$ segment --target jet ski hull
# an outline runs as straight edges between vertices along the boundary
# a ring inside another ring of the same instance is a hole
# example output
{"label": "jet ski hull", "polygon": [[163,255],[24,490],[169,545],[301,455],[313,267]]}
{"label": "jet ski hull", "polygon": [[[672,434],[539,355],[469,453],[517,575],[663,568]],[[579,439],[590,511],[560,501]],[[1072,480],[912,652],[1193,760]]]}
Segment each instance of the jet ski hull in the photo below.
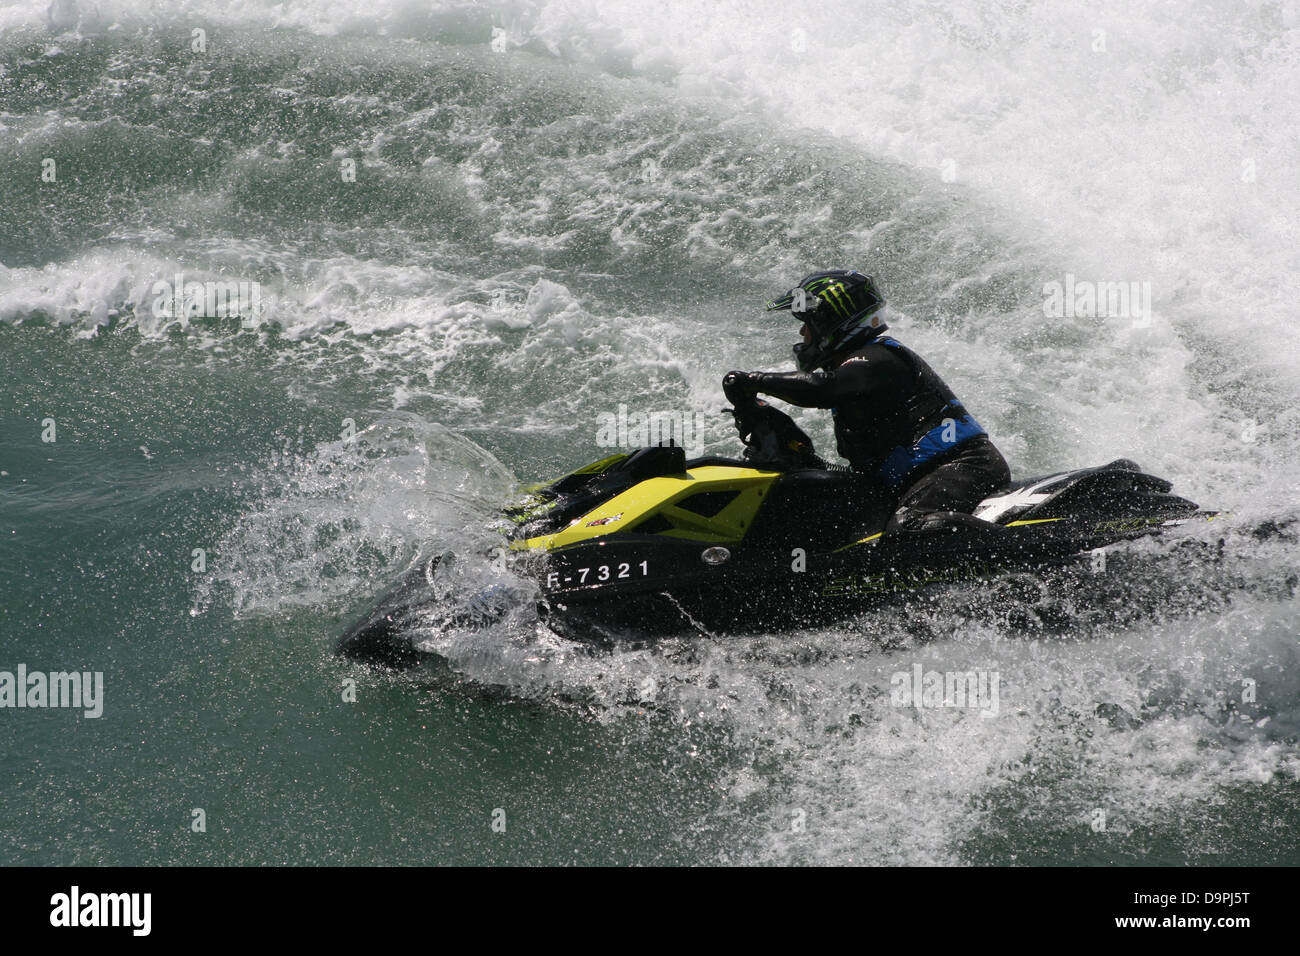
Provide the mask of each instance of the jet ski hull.
{"label": "jet ski hull", "polygon": [[[648,639],[693,629],[713,633],[819,625],[863,612],[902,592],[1019,569],[1058,565],[1097,548],[1156,532],[1198,514],[1196,504],[1169,493],[1169,482],[1144,473],[1128,460],[1018,482],[985,500],[975,514],[949,528],[882,535],[892,500],[866,476],[845,470],[759,468],[748,462],[719,459],[685,460],[677,448],[610,457],[534,491],[531,499],[509,513],[518,524],[510,545],[516,571],[538,582],[538,614],[564,636],[601,643]],[[343,637],[338,650],[355,659],[397,667],[409,667],[421,658],[403,632],[432,605],[437,558],[413,568],[397,589]]]}

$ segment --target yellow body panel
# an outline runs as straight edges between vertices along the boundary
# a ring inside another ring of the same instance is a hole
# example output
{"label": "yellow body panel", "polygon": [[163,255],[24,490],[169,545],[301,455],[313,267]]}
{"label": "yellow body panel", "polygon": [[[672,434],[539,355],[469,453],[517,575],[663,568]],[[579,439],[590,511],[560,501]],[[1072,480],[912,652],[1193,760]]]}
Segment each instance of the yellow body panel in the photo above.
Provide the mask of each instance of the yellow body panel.
{"label": "yellow body panel", "polygon": [[882,537],[883,532],[878,532],[855,541],[836,549],[834,553],[838,553],[859,545],[871,542]]}
{"label": "yellow body panel", "polygon": [[[510,547],[519,550],[554,550],[620,532],[635,532],[637,524],[657,514],[673,523],[674,529],[660,532],[664,536],[719,544],[734,543],[743,539],[769,488],[780,473],[735,466],[702,466],[678,475],[656,477],[641,482],[578,518],[559,532],[515,542]],[[715,516],[705,517],[673,505],[682,499],[699,492],[740,491],[739,495]]]}

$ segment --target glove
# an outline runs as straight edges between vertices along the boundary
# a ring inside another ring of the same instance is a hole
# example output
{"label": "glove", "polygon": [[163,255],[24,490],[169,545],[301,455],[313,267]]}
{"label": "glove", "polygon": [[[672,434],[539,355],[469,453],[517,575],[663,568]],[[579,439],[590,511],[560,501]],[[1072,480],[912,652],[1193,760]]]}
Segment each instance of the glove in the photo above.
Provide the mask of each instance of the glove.
{"label": "glove", "polygon": [[724,394],[731,403],[739,409],[742,405],[750,405],[754,400],[753,396],[757,389],[757,383],[760,377],[759,373],[755,373],[740,371],[731,371],[724,376],[722,384]]}

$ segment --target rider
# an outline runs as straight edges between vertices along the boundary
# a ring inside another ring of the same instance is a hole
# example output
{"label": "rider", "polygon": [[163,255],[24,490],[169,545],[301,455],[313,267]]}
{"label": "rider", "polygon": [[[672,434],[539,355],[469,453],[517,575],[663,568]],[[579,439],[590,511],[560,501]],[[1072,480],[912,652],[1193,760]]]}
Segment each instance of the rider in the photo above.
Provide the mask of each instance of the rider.
{"label": "rider", "polygon": [[[928,364],[901,343],[883,334],[887,328],[881,315],[885,302],[871,278],[856,271],[834,270],[811,274],[786,294],[767,304],[767,310],[789,310],[803,319],[802,342],[793,346],[798,372],[729,372],[723,383],[727,391],[751,395],[760,392],[797,406],[831,409],[839,453],[855,470],[877,476],[898,503],[885,531],[937,530],[988,525],[970,515],[982,499],[1011,481],[1008,465],[985,432]],[[743,438],[747,429],[742,414],[737,415]]]}

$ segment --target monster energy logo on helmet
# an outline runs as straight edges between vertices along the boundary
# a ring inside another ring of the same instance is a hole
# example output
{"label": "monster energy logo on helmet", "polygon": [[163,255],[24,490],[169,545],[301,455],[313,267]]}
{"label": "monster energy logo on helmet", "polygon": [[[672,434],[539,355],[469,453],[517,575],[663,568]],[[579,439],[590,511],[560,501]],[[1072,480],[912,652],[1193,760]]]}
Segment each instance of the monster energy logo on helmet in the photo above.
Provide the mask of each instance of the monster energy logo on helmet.
{"label": "monster energy logo on helmet", "polygon": [[767,310],[789,310],[806,323],[811,331],[811,341],[794,345],[795,360],[801,370],[812,371],[836,354],[865,343],[887,329],[880,315],[885,301],[870,277],[856,271],[832,270],[812,274],[803,279],[794,289],[767,304]]}

